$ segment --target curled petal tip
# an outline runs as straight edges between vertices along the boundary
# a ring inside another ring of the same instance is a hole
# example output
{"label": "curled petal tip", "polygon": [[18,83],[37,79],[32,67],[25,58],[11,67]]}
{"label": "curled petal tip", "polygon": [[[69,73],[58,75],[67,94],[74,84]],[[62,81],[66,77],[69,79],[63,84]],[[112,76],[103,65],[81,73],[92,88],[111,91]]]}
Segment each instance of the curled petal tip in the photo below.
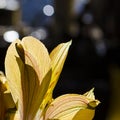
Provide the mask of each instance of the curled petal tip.
{"label": "curled petal tip", "polygon": [[68,42],[70,46],[72,44],[72,40],[71,40]]}
{"label": "curled petal tip", "polygon": [[98,100],[94,100],[90,102],[89,103],[88,105],[89,107],[94,109],[96,107],[100,104],[100,101]]}

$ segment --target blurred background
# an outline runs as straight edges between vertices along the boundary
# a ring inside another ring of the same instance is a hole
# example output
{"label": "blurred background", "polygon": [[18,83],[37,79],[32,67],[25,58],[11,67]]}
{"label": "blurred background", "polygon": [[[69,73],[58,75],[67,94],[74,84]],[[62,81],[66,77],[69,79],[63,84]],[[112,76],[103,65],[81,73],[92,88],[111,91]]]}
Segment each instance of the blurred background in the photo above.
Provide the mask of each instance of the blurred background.
{"label": "blurred background", "polygon": [[55,46],[62,42],[68,41],[72,39],[73,42],[71,47],[63,70],[58,83],[55,89],[54,93],[54,97],[67,93],[78,93],[82,94],[94,87],[95,91],[96,98],[100,100],[101,104],[97,107],[95,116],[94,120],[120,120],[120,71],[120,29],[119,31],[120,25],[120,12],[119,14],[120,8],[119,0],[0,0],[0,70],[4,71],[4,60],[7,49],[11,42],[17,38],[22,39],[22,37],[29,35],[36,37],[44,43],[50,52]]}

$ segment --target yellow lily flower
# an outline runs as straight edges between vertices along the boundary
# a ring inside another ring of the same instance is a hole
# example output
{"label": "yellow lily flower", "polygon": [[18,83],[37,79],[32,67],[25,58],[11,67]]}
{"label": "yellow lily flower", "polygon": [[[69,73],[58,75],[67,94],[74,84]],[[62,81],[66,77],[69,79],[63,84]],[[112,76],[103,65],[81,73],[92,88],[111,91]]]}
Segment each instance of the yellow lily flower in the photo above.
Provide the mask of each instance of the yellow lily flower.
{"label": "yellow lily flower", "polygon": [[[95,107],[99,104],[99,101],[94,99],[93,90],[90,91],[83,95],[73,94],[69,94],[61,96],[53,100],[52,95],[55,86],[57,82],[63,67],[66,58],[68,53],[69,48],[71,44],[71,40],[70,42],[60,44],[49,54],[46,48],[43,44],[43,43],[38,40],[37,39],[30,36],[29,37],[25,37],[21,40],[17,40],[12,43],[9,47],[5,58],[5,71],[9,88],[13,98],[14,102],[16,105],[16,109],[17,109],[15,113],[10,114],[10,120],[50,120],[56,119],[61,120],[78,120],[78,118],[81,118],[81,113],[89,114],[90,118],[84,119],[86,120],[90,120],[92,119],[94,115],[94,111]],[[69,119],[68,118],[69,115]]]}

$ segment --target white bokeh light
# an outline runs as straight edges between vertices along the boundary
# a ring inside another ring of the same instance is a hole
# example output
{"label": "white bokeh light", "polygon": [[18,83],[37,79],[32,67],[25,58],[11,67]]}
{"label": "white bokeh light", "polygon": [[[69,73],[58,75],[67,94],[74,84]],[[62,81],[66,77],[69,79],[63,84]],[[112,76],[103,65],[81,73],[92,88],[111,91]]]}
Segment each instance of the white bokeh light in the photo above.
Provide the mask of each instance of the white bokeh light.
{"label": "white bokeh light", "polygon": [[17,32],[13,30],[9,31],[6,31],[3,35],[3,37],[5,41],[10,43],[11,42],[12,42],[17,39],[19,38],[19,36],[18,32]]}
{"label": "white bokeh light", "polygon": [[18,0],[0,0],[0,9],[5,9],[9,10],[14,11],[18,9],[19,9],[20,5],[18,4],[20,4]]}
{"label": "white bokeh light", "polygon": [[42,40],[46,39],[47,35],[47,31],[45,29],[41,28],[37,30],[32,32],[31,35],[41,40]]}
{"label": "white bokeh light", "polygon": [[6,0],[7,6],[6,4],[6,9],[9,10],[14,11],[18,9],[19,8],[19,4],[18,0]]}
{"label": "white bokeh light", "polygon": [[53,6],[49,5],[45,5],[43,8],[43,13],[47,16],[52,16],[54,14],[54,10]]}
{"label": "white bokeh light", "polygon": [[2,9],[6,7],[6,0],[0,0],[0,9]]}

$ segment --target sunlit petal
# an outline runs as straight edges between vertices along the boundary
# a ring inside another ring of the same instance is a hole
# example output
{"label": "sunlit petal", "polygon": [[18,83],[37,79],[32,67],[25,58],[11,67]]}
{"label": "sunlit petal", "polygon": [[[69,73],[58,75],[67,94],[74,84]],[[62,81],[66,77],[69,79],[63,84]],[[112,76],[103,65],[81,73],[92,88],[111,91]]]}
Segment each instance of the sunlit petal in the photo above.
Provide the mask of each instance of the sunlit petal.
{"label": "sunlit petal", "polygon": [[[5,60],[5,69],[7,78],[11,93],[12,93],[13,98],[16,104],[18,100],[20,98],[21,92],[21,79],[20,70],[18,64],[16,60],[17,57],[19,57],[16,50],[15,45],[15,43],[20,43],[20,40],[16,40],[18,41],[13,42],[8,49],[7,52]],[[21,61],[19,64],[21,65]]]}
{"label": "sunlit petal", "polygon": [[40,71],[41,79],[45,76],[50,69],[51,65],[51,61],[49,55],[49,54],[46,47],[45,48],[44,44],[37,39],[33,37],[29,36],[30,37],[25,37],[23,38],[21,43],[23,46],[24,50],[29,52],[33,57],[36,61],[39,67]]}
{"label": "sunlit petal", "polygon": [[[49,84],[49,82],[51,78],[51,72],[47,72],[50,70],[50,60],[49,55],[46,48],[45,47],[41,42],[34,38],[30,37],[25,37],[22,41],[18,40],[17,40],[11,44],[7,51],[7,53],[5,61],[6,73],[7,77],[11,92],[13,96],[14,100],[18,106],[17,106],[20,113],[20,116],[21,120],[28,119],[33,119],[35,116],[37,112],[42,101],[41,97],[43,97],[47,90],[42,88],[45,87],[45,83],[46,85],[46,89]],[[23,59],[24,57],[24,61]],[[47,84],[46,82],[47,80]]]}
{"label": "sunlit petal", "polygon": [[[78,120],[78,118],[79,116],[79,119],[83,119],[82,117],[86,118],[84,119],[87,120],[91,120],[94,116],[94,110],[95,108],[99,103],[100,102],[94,99],[91,99],[85,96],[86,95],[70,94],[65,94],[67,95],[63,95],[57,98],[51,103],[46,112],[45,116],[45,120],[49,119],[53,120],[51,119],[67,120]],[[96,103],[96,106],[90,106],[91,104],[89,103],[93,102]],[[83,113],[87,114],[87,116],[81,115]],[[90,117],[90,119],[87,118]]]}
{"label": "sunlit petal", "polygon": [[52,87],[52,91],[53,90],[57,82],[61,72],[63,68],[63,66],[65,62],[68,52],[70,46],[72,42],[73,41],[70,41],[66,43],[62,43],[60,44],[55,48],[53,50],[50,54],[52,68],[53,74],[52,72],[52,77],[50,85],[51,85],[50,88],[51,89]]}
{"label": "sunlit petal", "polygon": [[48,91],[47,92],[47,93],[44,100],[42,104],[42,107],[43,109],[48,101],[51,102],[52,98],[52,94],[57,82],[61,72],[67,56],[69,48],[72,42],[73,41],[70,41],[66,43],[62,43],[60,44],[55,48],[53,50],[50,54],[51,61],[52,71],[52,76]]}

